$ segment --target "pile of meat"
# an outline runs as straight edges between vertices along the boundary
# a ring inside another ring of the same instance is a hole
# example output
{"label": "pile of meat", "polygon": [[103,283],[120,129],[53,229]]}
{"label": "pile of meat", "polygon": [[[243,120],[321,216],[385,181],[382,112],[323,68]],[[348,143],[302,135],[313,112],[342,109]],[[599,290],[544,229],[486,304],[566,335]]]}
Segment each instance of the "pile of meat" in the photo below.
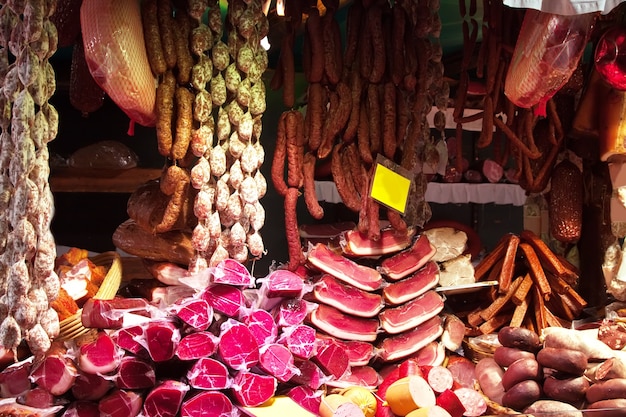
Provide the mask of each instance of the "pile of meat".
{"label": "pile of meat", "polygon": [[49,59],[57,49],[57,30],[48,17],[54,10],[52,3],[42,0],[29,0],[22,2],[4,2],[0,8],[0,68],[1,80],[0,101],[2,108],[0,119],[0,191],[2,195],[0,215],[0,350],[15,350],[24,339],[32,352],[40,354],[49,349],[51,341],[59,332],[58,316],[48,303],[58,295],[59,281],[54,271],[56,248],[50,225],[54,210],[54,203],[48,180],[50,174],[48,143],[56,137],[58,128],[58,114],[49,101],[56,89],[55,74]]}

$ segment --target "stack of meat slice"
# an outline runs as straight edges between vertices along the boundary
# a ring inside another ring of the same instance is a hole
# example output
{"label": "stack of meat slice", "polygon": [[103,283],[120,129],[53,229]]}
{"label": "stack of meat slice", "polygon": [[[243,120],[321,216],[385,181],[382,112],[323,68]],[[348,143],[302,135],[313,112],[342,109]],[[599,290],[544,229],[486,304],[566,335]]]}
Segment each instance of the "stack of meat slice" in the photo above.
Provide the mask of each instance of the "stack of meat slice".
{"label": "stack of meat slice", "polygon": [[322,243],[315,244],[308,252],[307,260],[314,270],[320,272],[315,278],[313,290],[307,296],[319,305],[309,315],[309,322],[321,333],[329,336],[340,343],[358,343],[371,345],[372,356],[386,362],[390,362],[412,355],[441,336],[443,329],[440,313],[445,305],[443,299],[434,289],[439,279],[439,268],[437,263],[431,260],[437,250],[423,233],[415,238],[393,237],[394,230],[383,230],[383,234],[393,249],[387,253],[379,247],[377,255],[383,259],[374,267],[365,265],[371,260],[371,250],[363,250],[364,255],[356,255],[355,242],[358,237],[347,232],[344,236],[343,252],[334,251]]}

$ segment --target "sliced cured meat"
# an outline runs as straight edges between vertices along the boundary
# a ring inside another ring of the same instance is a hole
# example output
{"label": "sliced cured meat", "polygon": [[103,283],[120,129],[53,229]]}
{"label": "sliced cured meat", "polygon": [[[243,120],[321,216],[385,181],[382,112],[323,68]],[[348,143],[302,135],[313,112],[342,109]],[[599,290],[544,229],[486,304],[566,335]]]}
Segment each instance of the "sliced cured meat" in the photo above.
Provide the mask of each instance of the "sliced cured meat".
{"label": "sliced cured meat", "polygon": [[287,392],[287,396],[293,400],[296,403],[314,415],[318,415],[321,399],[322,391],[317,391],[310,388],[306,386],[300,385],[292,388]]}
{"label": "sliced cured meat", "polygon": [[338,345],[346,352],[350,366],[354,367],[367,365],[375,355],[375,350],[373,344],[369,342],[350,340],[341,340],[321,333],[316,334],[317,340],[317,346],[323,346],[328,343],[333,343]]}
{"label": "sliced cured meat", "polygon": [[435,290],[430,290],[422,295],[408,302],[397,307],[387,308],[380,313],[379,317],[382,328],[387,332],[391,334],[397,334],[408,330],[423,323],[441,312],[444,306],[444,300]]}
{"label": "sliced cured meat", "polygon": [[259,346],[261,346],[272,343],[276,340],[278,333],[278,327],[271,313],[265,310],[256,309],[249,312],[242,320],[244,324],[246,324],[255,337]]}
{"label": "sliced cured meat", "polygon": [[312,359],[324,372],[326,375],[330,375],[335,379],[340,378],[350,369],[349,359],[346,353],[338,343],[329,342],[319,346],[315,355]]}
{"label": "sliced cured meat", "polygon": [[357,230],[350,230],[344,233],[341,242],[342,249],[345,254],[352,256],[380,256],[390,254],[401,251],[410,246],[413,237],[415,233],[415,229],[409,228],[405,233],[399,233],[394,229],[385,229],[381,231],[379,240],[375,241],[371,239]]}
{"label": "sliced cured meat", "polygon": [[433,366],[442,365],[447,358],[446,350],[444,345],[438,341],[432,341],[422,348],[410,357],[420,366]]}
{"label": "sliced cured meat", "polygon": [[277,386],[277,382],[274,377],[267,375],[263,375],[245,371],[240,371],[234,376],[233,385],[238,388],[233,390],[233,395],[242,406],[253,407],[258,406],[270,399],[275,393]]}
{"label": "sliced cured meat", "polygon": [[165,380],[159,385],[147,394],[143,404],[143,415],[152,416],[157,415],[163,417],[173,417],[177,415],[184,398],[189,390],[189,386],[179,381],[171,380]]}
{"label": "sliced cured meat", "polygon": [[321,304],[309,316],[312,324],[317,328],[335,337],[347,340],[370,341],[375,341],[377,337],[379,328],[379,320],[376,318],[363,318],[345,314],[333,307]]}
{"label": "sliced cured meat", "polygon": [[439,337],[443,333],[442,319],[438,316],[436,316],[409,331],[385,338],[378,346],[378,356],[384,361],[392,361],[406,357],[418,351]]}
{"label": "sliced cured meat", "polygon": [[420,269],[407,278],[394,282],[383,288],[382,294],[386,302],[393,305],[399,305],[421,295],[437,285],[439,281],[439,268],[436,262],[430,260]]}
{"label": "sliced cured meat", "polygon": [[284,299],[278,307],[274,311],[275,321],[279,327],[285,327],[298,325],[302,323],[306,317],[317,305],[314,303],[298,298]]}
{"label": "sliced cured meat", "polygon": [[193,332],[183,336],[178,345],[176,351],[176,356],[182,360],[194,360],[212,355],[216,352],[219,341],[218,337],[208,331],[199,331],[197,332]]}
{"label": "sliced cured meat", "polygon": [[357,263],[352,260],[332,251],[325,245],[318,243],[309,250],[307,257],[309,263],[320,270],[329,274],[340,280],[352,285],[365,291],[375,291],[381,288],[384,282],[380,273],[374,269]]}
{"label": "sliced cured meat", "polygon": [[386,276],[389,280],[396,281],[401,279],[418,270],[426,264],[434,255],[437,249],[432,244],[426,235],[422,234],[416,240],[410,248],[402,251],[382,261],[380,268],[380,272]]}
{"label": "sliced cured meat", "polygon": [[328,382],[326,385],[341,388],[347,388],[353,386],[361,386],[370,389],[375,389],[382,382],[382,378],[378,372],[371,366],[366,365],[364,366],[360,366],[352,367],[340,378]]}
{"label": "sliced cured meat", "polygon": [[336,308],[345,313],[361,317],[373,317],[377,315],[384,305],[381,295],[374,293],[365,291],[349,284],[345,284],[328,274],[324,274],[316,284],[313,291],[313,297],[317,302],[327,304]]}

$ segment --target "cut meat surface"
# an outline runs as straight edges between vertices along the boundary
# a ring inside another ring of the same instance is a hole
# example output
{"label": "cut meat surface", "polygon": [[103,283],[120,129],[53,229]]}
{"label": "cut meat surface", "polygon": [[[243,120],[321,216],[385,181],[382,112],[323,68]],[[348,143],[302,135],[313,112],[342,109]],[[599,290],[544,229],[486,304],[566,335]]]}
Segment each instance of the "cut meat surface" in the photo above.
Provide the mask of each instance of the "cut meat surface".
{"label": "cut meat surface", "polygon": [[212,279],[213,283],[220,284],[224,284],[245,287],[250,287],[254,286],[254,279],[250,273],[242,263],[230,258],[226,258],[218,263],[218,264],[213,270]]}
{"label": "cut meat surface", "polygon": [[304,281],[300,276],[293,272],[286,269],[278,269],[269,273],[261,286],[261,292],[270,298],[296,298],[301,296],[304,288]]}
{"label": "cut meat surface", "polygon": [[193,360],[213,355],[217,350],[217,346],[219,342],[219,338],[208,331],[199,331],[190,333],[184,336],[179,343],[176,350],[176,356],[182,360]]}
{"label": "cut meat surface", "polygon": [[331,375],[337,379],[342,377],[350,369],[349,359],[346,353],[338,343],[328,342],[318,347],[317,351],[313,359],[327,375]]}
{"label": "cut meat surface", "polygon": [[286,346],[293,355],[299,358],[306,359],[310,358],[313,354],[315,349],[315,329],[305,324],[296,325],[284,328],[277,341],[277,342]]}
{"label": "cut meat surface", "polygon": [[256,339],[259,346],[273,343],[276,339],[278,334],[278,327],[272,315],[267,311],[258,309],[252,311],[246,316],[243,319],[243,323],[246,324]]}
{"label": "cut meat surface", "polygon": [[179,410],[183,400],[186,394],[189,390],[189,386],[181,382],[172,380],[166,380],[150,391],[146,396],[143,406],[143,414],[146,416],[171,417],[175,417]]}
{"label": "cut meat surface", "polygon": [[403,358],[417,352],[422,348],[438,338],[443,332],[442,320],[439,316],[435,316],[413,329],[384,339],[378,346],[378,355],[384,361],[392,361]]}
{"label": "cut meat surface", "polygon": [[410,244],[416,230],[411,228],[403,233],[399,233],[394,229],[389,228],[381,231],[380,235],[380,239],[376,241],[369,239],[367,235],[364,235],[357,230],[351,230],[344,233],[341,243],[342,249],[345,254],[352,256],[380,256],[398,252],[407,248]]}
{"label": "cut meat surface", "polygon": [[440,313],[443,310],[444,304],[443,298],[434,290],[430,290],[420,296],[406,303],[396,307],[384,309],[379,316],[380,322],[383,329],[390,334],[397,334],[408,330],[417,326]]}
{"label": "cut meat surface", "polygon": [[232,319],[230,319],[221,325],[220,340],[218,347],[218,351],[225,364],[233,370],[248,370],[257,364],[259,360],[259,349],[256,339],[248,327],[244,324]]}
{"label": "cut meat surface", "polygon": [[274,377],[267,375],[262,375],[245,371],[241,371],[236,374],[233,381],[233,386],[237,388],[233,390],[233,395],[241,405],[249,407],[259,406],[268,400],[274,395],[278,383]]}
{"label": "cut meat surface", "polygon": [[430,261],[410,276],[399,281],[394,282],[383,288],[382,293],[386,302],[393,305],[398,305],[406,302],[424,293],[438,284],[439,280],[439,268],[436,262]]}
{"label": "cut meat surface", "polygon": [[293,354],[291,352],[286,346],[276,343],[266,345],[260,349],[260,354],[259,367],[270,375],[274,376],[279,382],[287,382],[295,375],[300,373],[299,368],[295,367]]}
{"label": "cut meat surface", "polygon": [[142,407],[143,399],[141,395],[138,392],[116,389],[110,393],[99,401],[98,406],[100,416],[105,417],[132,417],[138,415]]}
{"label": "cut meat surface", "polygon": [[213,320],[213,309],[206,299],[190,297],[181,300],[173,306],[174,314],[184,322],[197,330],[207,330]]}
{"label": "cut meat surface", "polygon": [[214,310],[222,313],[230,317],[237,317],[241,310],[246,304],[243,292],[237,287],[225,284],[213,284],[205,289],[200,296],[207,301]]}
{"label": "cut meat surface", "polygon": [[379,289],[383,286],[384,281],[380,273],[374,269],[357,263],[352,260],[332,251],[326,245],[318,243],[309,250],[307,257],[308,262],[320,270],[329,274],[342,281],[352,285],[365,291],[375,291]]}
{"label": "cut meat surface", "polygon": [[381,263],[380,272],[386,276],[389,280],[396,281],[405,277],[418,270],[428,262],[435,254],[437,249],[431,243],[426,235],[422,234],[416,240],[410,248],[384,259]]}
{"label": "cut meat surface", "polygon": [[213,358],[205,357],[197,360],[187,373],[186,377],[191,387],[200,389],[211,390],[219,390],[229,388],[231,385],[231,381],[228,369],[223,363]]}
{"label": "cut meat surface", "polygon": [[201,391],[183,402],[180,412],[180,417],[202,417],[206,416],[219,417],[233,417],[234,406],[229,398],[223,393],[219,391]]}
{"label": "cut meat surface", "polygon": [[349,284],[345,284],[328,274],[324,274],[316,284],[313,291],[313,295],[316,301],[322,303],[327,304],[336,308],[345,313],[361,317],[373,317],[377,315],[384,305],[381,295],[374,293],[365,291]]}
{"label": "cut meat surface", "polygon": [[362,318],[345,314],[333,307],[321,304],[310,315],[310,320],[313,325],[324,332],[340,339],[364,341],[368,342],[375,341],[377,337],[380,324],[378,318]]}
{"label": "cut meat surface", "polygon": [[163,320],[153,320],[146,325],[144,331],[144,336],[145,346],[151,358],[156,362],[164,362],[174,357],[177,347],[181,337],[179,329],[171,321]]}

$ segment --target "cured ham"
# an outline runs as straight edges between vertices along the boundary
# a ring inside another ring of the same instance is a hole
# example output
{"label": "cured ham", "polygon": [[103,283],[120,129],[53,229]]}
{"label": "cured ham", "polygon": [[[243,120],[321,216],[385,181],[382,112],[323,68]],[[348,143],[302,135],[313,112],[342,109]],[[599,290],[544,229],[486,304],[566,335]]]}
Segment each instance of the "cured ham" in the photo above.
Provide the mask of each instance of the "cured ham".
{"label": "cured ham", "polygon": [[437,250],[426,235],[422,234],[417,239],[410,248],[400,252],[382,261],[379,269],[381,273],[385,275],[389,280],[396,281],[401,279],[418,270],[428,262],[435,254]]}
{"label": "cured ham", "polygon": [[375,241],[370,239],[357,230],[350,230],[344,233],[341,242],[342,249],[345,254],[353,256],[378,256],[390,254],[406,249],[410,244],[415,233],[415,229],[408,229],[403,233],[399,233],[394,229],[383,229],[380,234],[380,239]]}
{"label": "cured ham", "polygon": [[154,126],[156,121],[156,81],[149,66],[143,34],[139,0],[83,0],[80,12],[80,17],[85,56],[90,72],[96,82],[129,117],[133,121],[145,126]]}
{"label": "cured ham", "polygon": [[414,298],[419,296],[437,285],[439,281],[439,268],[436,262],[430,260],[420,269],[410,276],[402,280],[392,283],[384,288],[382,292],[384,299],[388,304],[397,305],[407,302]]}
{"label": "cured ham", "polygon": [[376,340],[378,334],[379,322],[378,318],[362,318],[345,314],[333,307],[321,304],[310,315],[310,321],[314,326],[330,335],[341,339],[371,342]]}
{"label": "cured ham", "polygon": [[313,297],[318,302],[330,305],[345,313],[361,317],[373,317],[377,315],[384,305],[381,295],[365,291],[351,285],[342,283],[331,275],[325,274],[321,278],[316,284],[313,293]]}
{"label": "cured ham", "polygon": [[343,256],[332,251],[324,244],[318,243],[309,250],[307,257],[308,262],[320,270],[329,274],[340,280],[352,285],[365,291],[375,291],[379,289],[383,286],[384,281],[380,273],[374,269],[357,263]]}
{"label": "cured ham", "polygon": [[438,316],[436,316],[416,327],[412,330],[389,337],[385,338],[378,346],[378,356],[384,361],[394,361],[408,356],[420,350],[434,341],[443,333],[442,319]]}
{"label": "cured ham", "polygon": [[444,303],[443,299],[435,290],[431,290],[418,297],[406,303],[394,308],[387,308],[380,313],[379,318],[383,329],[390,334],[397,334],[408,330],[423,323],[443,311]]}

